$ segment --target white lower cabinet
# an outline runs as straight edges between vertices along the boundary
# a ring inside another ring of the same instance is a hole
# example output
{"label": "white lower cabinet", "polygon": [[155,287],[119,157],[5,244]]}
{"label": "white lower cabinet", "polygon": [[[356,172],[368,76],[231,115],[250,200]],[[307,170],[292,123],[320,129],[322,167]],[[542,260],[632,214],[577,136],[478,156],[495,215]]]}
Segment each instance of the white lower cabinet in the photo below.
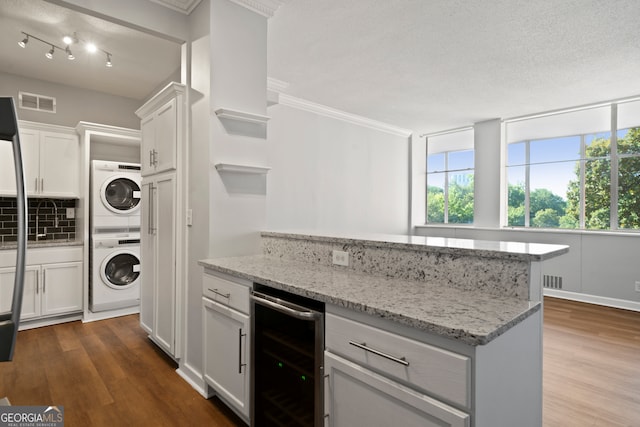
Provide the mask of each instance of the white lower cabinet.
{"label": "white lower cabinet", "polygon": [[142,182],[141,239],[141,283],[140,316],[141,326],[148,332],[151,339],[168,354],[175,358],[180,358],[180,353],[175,331],[180,330],[178,323],[178,312],[180,300],[176,272],[177,255],[176,248],[176,173],[169,173],[146,178]]}
{"label": "white lower cabinet", "polygon": [[432,398],[389,379],[364,367],[325,351],[325,370],[327,382],[325,386],[325,420],[327,425],[337,427],[365,426],[370,427],[386,427],[395,425],[405,427],[440,427],[444,426],[459,427],[467,427],[471,424],[469,415]]}
{"label": "white lower cabinet", "polygon": [[[28,265],[25,269],[25,282],[21,315],[21,320],[28,320],[48,316],[60,315],[82,311],[83,294],[82,289],[82,262],[59,263],[36,265]],[[11,305],[15,274],[15,268],[10,267],[0,269],[0,312],[8,311]]]}
{"label": "white lower cabinet", "polygon": [[471,357],[405,337],[328,312],[325,317],[325,412],[328,425],[338,427],[365,425],[369,427],[394,425],[423,427],[433,426],[470,427],[470,413],[459,408],[470,408],[471,380]]}
{"label": "white lower cabinet", "polygon": [[203,288],[204,377],[206,382],[224,402],[228,404],[240,417],[249,423],[250,415],[250,319],[248,314],[250,285],[237,283],[215,275],[204,273]]}

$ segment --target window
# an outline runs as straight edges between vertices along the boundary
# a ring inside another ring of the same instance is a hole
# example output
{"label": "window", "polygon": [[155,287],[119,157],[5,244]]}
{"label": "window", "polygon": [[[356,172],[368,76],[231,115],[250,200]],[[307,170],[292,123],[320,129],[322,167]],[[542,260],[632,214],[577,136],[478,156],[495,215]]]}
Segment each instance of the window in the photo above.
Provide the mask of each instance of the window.
{"label": "window", "polygon": [[630,102],[510,122],[506,124],[507,146],[507,226],[598,230],[611,229],[640,229],[640,102]]}
{"label": "window", "polygon": [[474,201],[474,166],[473,133],[472,128],[427,138],[427,199],[426,213],[427,223],[436,224],[454,223],[459,224],[469,224],[473,223]]}

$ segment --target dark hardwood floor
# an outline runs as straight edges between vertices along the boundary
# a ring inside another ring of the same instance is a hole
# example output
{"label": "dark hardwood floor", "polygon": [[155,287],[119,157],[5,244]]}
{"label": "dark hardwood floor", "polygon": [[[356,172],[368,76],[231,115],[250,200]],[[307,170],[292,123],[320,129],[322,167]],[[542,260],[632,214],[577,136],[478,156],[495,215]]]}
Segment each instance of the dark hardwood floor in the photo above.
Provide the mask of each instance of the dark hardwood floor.
{"label": "dark hardwood floor", "polygon": [[206,400],[177,375],[175,363],[147,339],[146,333],[140,328],[137,314],[108,320],[83,324],[79,321],[19,332],[13,363],[0,363],[0,397],[7,396],[13,405],[63,405],[65,412],[65,426],[178,426],[207,425],[228,427],[245,425],[217,399]]}
{"label": "dark hardwood floor", "polygon": [[[176,425],[242,426],[242,422],[217,399],[205,400],[177,375],[175,363],[151,343],[139,326],[136,315],[85,324],[75,322],[20,332],[13,362],[0,364],[0,397],[7,396],[14,405],[64,405],[66,426]],[[544,350],[544,427],[640,426],[640,313],[554,299],[545,298]]]}

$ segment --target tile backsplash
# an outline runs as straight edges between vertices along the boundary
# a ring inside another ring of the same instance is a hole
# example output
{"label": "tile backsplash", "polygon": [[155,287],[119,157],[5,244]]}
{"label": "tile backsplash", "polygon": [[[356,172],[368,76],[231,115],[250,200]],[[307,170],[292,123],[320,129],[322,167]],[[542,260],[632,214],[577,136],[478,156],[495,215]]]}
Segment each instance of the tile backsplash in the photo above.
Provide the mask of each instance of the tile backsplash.
{"label": "tile backsplash", "polygon": [[[46,236],[38,238],[40,240],[75,240],[76,234],[76,223],[75,218],[67,218],[67,208],[74,208],[75,212],[77,200],[73,199],[54,199],[32,198],[28,200],[28,240],[32,241],[36,239],[36,214],[38,214],[38,228],[37,233],[44,234],[46,229]],[[17,205],[16,198],[8,197],[0,197],[0,244],[13,242],[17,241]],[[58,224],[54,227],[56,218],[55,211],[57,208],[57,214]],[[54,210],[54,203],[56,207]]]}

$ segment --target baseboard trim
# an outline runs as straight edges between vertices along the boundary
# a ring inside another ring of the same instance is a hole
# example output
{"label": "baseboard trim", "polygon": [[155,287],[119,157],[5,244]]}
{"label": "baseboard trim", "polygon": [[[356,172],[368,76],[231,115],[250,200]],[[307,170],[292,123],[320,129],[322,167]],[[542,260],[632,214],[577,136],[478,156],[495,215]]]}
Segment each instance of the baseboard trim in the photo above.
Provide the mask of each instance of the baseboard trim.
{"label": "baseboard trim", "polygon": [[544,295],[546,296],[582,302],[605,306],[610,307],[623,309],[640,312],[640,302],[619,299],[586,294],[552,289],[544,289]]}
{"label": "baseboard trim", "polygon": [[214,395],[209,392],[207,385],[202,377],[195,369],[186,364],[181,364],[176,371],[177,374],[190,385],[202,396],[206,399],[208,399]]}

